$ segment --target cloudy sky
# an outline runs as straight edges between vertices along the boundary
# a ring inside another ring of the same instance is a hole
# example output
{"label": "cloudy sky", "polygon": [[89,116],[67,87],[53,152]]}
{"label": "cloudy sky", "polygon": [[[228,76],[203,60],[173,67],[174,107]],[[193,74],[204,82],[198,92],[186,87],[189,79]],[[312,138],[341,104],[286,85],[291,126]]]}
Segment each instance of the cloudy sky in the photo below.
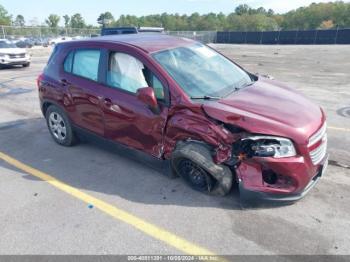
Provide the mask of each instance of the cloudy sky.
{"label": "cloudy sky", "polygon": [[240,4],[247,4],[253,7],[258,7],[262,6],[267,9],[271,8],[277,12],[283,13],[301,6],[306,6],[313,2],[329,2],[329,0],[278,0],[248,0],[244,1],[230,0],[174,0],[172,1],[162,0],[83,0],[4,0],[0,0],[0,4],[4,6],[11,14],[15,15],[20,14],[24,15],[27,22],[35,18],[40,22],[43,22],[48,14],[53,13],[60,15],[66,14],[71,15],[78,12],[82,14],[88,24],[96,24],[96,20],[99,14],[106,11],[110,11],[116,17],[122,14],[144,15],[160,13],[166,12],[171,13],[190,14],[194,12],[204,13],[215,12],[222,12],[226,14],[233,12],[236,6]]}

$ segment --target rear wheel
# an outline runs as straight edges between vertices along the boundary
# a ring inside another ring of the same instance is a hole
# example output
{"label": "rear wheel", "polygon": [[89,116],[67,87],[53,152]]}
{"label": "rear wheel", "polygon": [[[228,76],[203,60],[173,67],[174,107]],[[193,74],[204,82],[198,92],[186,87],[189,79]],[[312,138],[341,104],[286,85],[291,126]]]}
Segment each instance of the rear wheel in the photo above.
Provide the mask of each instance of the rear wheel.
{"label": "rear wheel", "polygon": [[55,141],[57,143],[64,146],[71,146],[75,144],[77,140],[73,132],[72,127],[68,118],[64,112],[59,107],[52,105],[47,109],[46,114],[46,119],[49,130],[51,135]]}

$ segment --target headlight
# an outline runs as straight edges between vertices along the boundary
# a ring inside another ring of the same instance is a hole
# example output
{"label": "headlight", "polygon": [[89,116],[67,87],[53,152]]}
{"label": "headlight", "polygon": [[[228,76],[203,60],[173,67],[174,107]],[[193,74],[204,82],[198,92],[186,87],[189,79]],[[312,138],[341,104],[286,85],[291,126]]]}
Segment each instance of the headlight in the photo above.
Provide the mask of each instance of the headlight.
{"label": "headlight", "polygon": [[0,57],[4,57],[8,55],[7,54],[1,53],[0,52]]}
{"label": "headlight", "polygon": [[286,138],[270,136],[253,136],[242,139],[247,143],[246,149],[250,150],[249,155],[253,156],[266,157],[272,157],[276,158],[291,157],[296,155],[296,151],[294,146],[291,140]]}

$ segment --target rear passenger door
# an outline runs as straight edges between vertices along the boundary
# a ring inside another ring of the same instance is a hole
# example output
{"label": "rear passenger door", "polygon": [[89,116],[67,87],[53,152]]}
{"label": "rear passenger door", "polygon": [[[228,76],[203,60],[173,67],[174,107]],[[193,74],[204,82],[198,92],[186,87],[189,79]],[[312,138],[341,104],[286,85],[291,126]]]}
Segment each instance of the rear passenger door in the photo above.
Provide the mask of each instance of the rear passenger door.
{"label": "rear passenger door", "polygon": [[99,72],[102,50],[97,48],[79,48],[71,50],[67,55],[64,62],[64,72],[60,81],[61,85],[67,88],[69,94],[72,102],[72,106],[68,108],[70,117],[76,125],[99,135],[104,135],[104,125],[103,112],[100,106],[100,97],[99,93],[102,86],[100,82]]}
{"label": "rear passenger door", "polygon": [[[168,100],[167,83],[165,79],[154,70],[153,65],[141,56],[136,56],[132,53],[119,50],[110,50],[105,53],[104,72],[104,80],[106,88],[104,92],[104,100],[103,107],[105,123],[105,133],[106,137],[112,140],[149,153],[159,158],[162,154],[163,148],[163,132],[165,127],[168,111]],[[136,97],[136,93],[138,89],[145,87],[153,87],[158,101],[159,108],[159,112],[154,112]]]}

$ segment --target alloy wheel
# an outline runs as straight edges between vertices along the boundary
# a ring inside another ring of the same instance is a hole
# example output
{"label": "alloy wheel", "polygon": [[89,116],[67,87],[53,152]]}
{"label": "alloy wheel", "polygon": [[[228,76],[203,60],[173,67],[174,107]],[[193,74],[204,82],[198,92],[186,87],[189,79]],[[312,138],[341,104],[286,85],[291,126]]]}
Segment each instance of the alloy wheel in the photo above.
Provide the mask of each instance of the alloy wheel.
{"label": "alloy wheel", "polygon": [[60,114],[56,112],[52,112],[49,117],[49,125],[51,133],[53,134],[55,138],[61,141],[65,140],[67,136],[67,133],[66,124],[63,118]]}

